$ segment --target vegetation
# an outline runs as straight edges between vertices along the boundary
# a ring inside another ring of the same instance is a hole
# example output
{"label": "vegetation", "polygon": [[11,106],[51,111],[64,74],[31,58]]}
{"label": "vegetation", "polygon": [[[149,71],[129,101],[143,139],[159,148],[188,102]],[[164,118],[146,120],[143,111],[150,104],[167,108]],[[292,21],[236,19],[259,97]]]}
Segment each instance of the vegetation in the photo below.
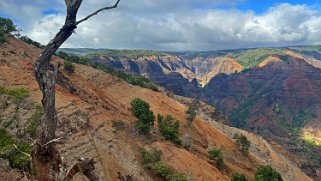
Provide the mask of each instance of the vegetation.
{"label": "vegetation", "polygon": [[64,63],[64,70],[65,70],[69,73],[74,73],[75,71],[75,67],[72,62],[68,61],[65,60]]}
{"label": "vegetation", "polygon": [[119,120],[113,120],[112,123],[112,127],[116,129],[117,130],[124,129],[125,127],[125,123],[123,121]]}
{"label": "vegetation", "polygon": [[41,121],[44,113],[43,111],[43,107],[41,106],[36,106],[36,110],[34,114],[33,114],[29,120],[29,126],[26,128],[25,133],[29,134],[30,137],[34,139],[37,137],[37,129],[40,124]]}
{"label": "vegetation", "polygon": [[194,120],[196,116],[196,110],[195,106],[188,106],[188,109],[186,111],[187,122],[189,126],[191,125]]}
{"label": "vegetation", "polygon": [[209,157],[210,159],[215,161],[216,163],[217,168],[222,169],[224,168],[224,160],[222,152],[220,149],[213,148],[208,151]]}
{"label": "vegetation", "polygon": [[256,173],[255,174],[255,181],[283,181],[283,180],[280,174],[272,168],[270,166],[266,165],[260,165]]}
{"label": "vegetation", "polygon": [[142,160],[145,167],[146,168],[150,170],[155,174],[159,176],[167,181],[187,181],[187,179],[186,175],[180,173],[174,172],[172,168],[161,160],[161,151],[156,149],[157,148],[153,148],[149,151],[143,148],[141,148],[141,150]]}
{"label": "vegetation", "polygon": [[251,143],[247,138],[247,137],[242,134],[235,134],[234,137],[235,140],[236,138],[236,142],[239,146],[242,152],[247,155],[249,153],[249,149],[251,145]]}
{"label": "vegetation", "polygon": [[152,55],[158,56],[162,56],[167,55],[166,53],[158,51],[152,50],[113,50],[109,49],[107,50],[103,50],[98,52],[87,54],[86,57],[98,57],[102,56],[107,57],[126,57],[132,59],[136,59],[143,56],[154,56]]}
{"label": "vegetation", "polygon": [[240,53],[233,54],[232,57],[234,58],[246,69],[256,66],[271,55],[284,55],[284,49],[280,48],[260,48],[256,49],[250,49],[245,51],[241,51]]}
{"label": "vegetation", "polygon": [[[6,159],[8,160],[11,167],[14,168],[26,171],[30,171],[30,158],[31,146],[27,143],[16,139],[8,133],[4,129],[0,129],[0,158]],[[18,149],[16,149],[14,145],[16,145]]]}
{"label": "vegetation", "polygon": [[22,88],[16,88],[10,89],[12,88],[7,88],[0,86],[0,94],[4,94],[8,95],[12,97],[17,101],[21,101],[27,97],[29,96],[29,92],[28,89]]}
{"label": "vegetation", "polygon": [[168,115],[165,117],[159,114],[158,115],[158,125],[160,132],[165,139],[171,141],[177,145],[181,145],[181,141],[179,137],[179,125],[180,127],[179,121],[175,119],[175,118],[170,115]]}
{"label": "vegetation", "polygon": [[33,40],[26,36],[22,36],[18,38],[28,44],[33,45],[37,47],[42,49],[44,46],[40,44],[40,43]]}
{"label": "vegetation", "polygon": [[9,19],[8,18],[4,18],[0,17],[0,44],[4,43],[6,40],[6,39],[5,35],[7,34],[11,34],[9,33],[15,32],[17,31],[16,27],[13,22]]}
{"label": "vegetation", "polygon": [[232,180],[230,181],[248,181],[248,180],[245,176],[244,174],[240,173],[234,173],[232,176]]}
{"label": "vegetation", "polygon": [[58,52],[57,55],[58,56],[63,59],[68,61],[85,65],[90,66],[94,68],[105,72],[112,75],[116,76],[121,79],[130,84],[138,86],[149,89],[154,91],[158,91],[158,89],[156,85],[152,83],[149,79],[143,76],[138,75],[134,75],[126,73],[125,72],[111,67],[107,65],[102,63],[94,62],[90,61],[88,58],[75,56],[73,55],[68,55],[67,53],[63,52]]}
{"label": "vegetation", "polygon": [[152,126],[154,125],[155,117],[153,113],[150,109],[150,107],[148,103],[139,98],[136,98],[131,101],[131,112],[134,113],[132,114],[138,118],[138,119],[135,126],[142,134],[148,134]]}

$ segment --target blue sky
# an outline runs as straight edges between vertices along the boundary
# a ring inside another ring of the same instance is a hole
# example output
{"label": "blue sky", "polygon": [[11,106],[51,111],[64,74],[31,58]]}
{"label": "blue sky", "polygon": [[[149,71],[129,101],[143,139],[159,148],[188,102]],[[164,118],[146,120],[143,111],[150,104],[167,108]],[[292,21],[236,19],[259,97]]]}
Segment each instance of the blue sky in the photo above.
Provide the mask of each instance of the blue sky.
{"label": "blue sky", "polygon": [[[68,47],[112,48],[121,49],[137,49],[180,50],[207,50],[261,47],[268,47],[298,45],[308,45],[321,44],[321,3],[316,0],[290,0],[286,1],[266,0],[142,0],[138,1],[128,0],[121,0],[118,8],[98,15],[78,27],[75,33],[63,46]],[[0,16],[11,17],[23,31],[22,33],[43,44],[47,44],[64,23],[65,7],[64,0],[1,0],[0,7]],[[85,16],[97,9],[113,3],[113,0],[84,0],[78,16],[80,18]]]}

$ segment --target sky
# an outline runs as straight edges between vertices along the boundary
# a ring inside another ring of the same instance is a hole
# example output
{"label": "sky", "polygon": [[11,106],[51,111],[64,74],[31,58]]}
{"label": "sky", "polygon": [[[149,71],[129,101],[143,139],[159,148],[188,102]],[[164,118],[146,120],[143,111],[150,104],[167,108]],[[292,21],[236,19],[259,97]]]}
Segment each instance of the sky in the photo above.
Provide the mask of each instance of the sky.
{"label": "sky", "polygon": [[[201,51],[244,48],[289,46],[298,45],[321,45],[321,2],[317,0],[289,0],[285,1],[267,0],[121,0],[118,8],[103,12],[79,25],[74,34],[61,47],[79,48],[142,49],[150,49],[172,51],[197,50]],[[59,30],[64,23],[66,7],[63,0],[1,0],[0,7],[0,16],[11,18],[22,30],[23,34],[43,44],[47,44]],[[115,0],[84,0],[77,17],[79,19],[102,7],[113,4]]]}

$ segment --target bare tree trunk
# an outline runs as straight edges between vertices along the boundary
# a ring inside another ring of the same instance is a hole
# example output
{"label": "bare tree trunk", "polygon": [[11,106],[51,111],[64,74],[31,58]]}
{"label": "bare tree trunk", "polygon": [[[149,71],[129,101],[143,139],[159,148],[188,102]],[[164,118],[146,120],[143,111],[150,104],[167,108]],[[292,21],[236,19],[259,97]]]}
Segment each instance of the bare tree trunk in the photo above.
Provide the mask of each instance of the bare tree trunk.
{"label": "bare tree trunk", "polygon": [[[61,161],[58,149],[56,149],[54,140],[57,126],[57,116],[55,106],[55,87],[59,66],[50,65],[51,57],[58,49],[72,34],[77,27],[77,25],[87,20],[101,11],[116,8],[120,0],[117,0],[116,4],[112,6],[103,8],[98,10],[77,22],[76,17],[80,6],[83,0],[65,0],[67,8],[67,13],[64,25],[56,35],[44,48],[35,63],[34,70],[35,77],[43,94],[42,103],[45,111],[45,117],[41,124],[41,132],[37,141],[32,150],[32,158],[36,166],[38,181],[44,181],[51,180],[52,176],[51,173],[59,173]],[[77,165],[82,165],[87,162],[80,162],[82,163]],[[93,166],[93,162],[88,162]]]}

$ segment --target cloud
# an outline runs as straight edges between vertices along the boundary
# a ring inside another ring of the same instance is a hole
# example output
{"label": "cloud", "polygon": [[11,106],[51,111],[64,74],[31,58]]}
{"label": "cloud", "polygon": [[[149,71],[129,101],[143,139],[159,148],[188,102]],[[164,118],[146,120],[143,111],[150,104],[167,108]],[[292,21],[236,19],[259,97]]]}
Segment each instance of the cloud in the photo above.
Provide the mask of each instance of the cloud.
{"label": "cloud", "polygon": [[[279,4],[269,8],[265,13],[258,15],[251,11],[241,11],[233,8],[233,4],[243,1],[235,0],[178,0],[174,1],[170,0],[145,0],[135,1],[123,0],[118,8],[113,10],[104,12],[84,23],[79,26],[75,33],[63,46],[66,47],[92,47],[96,48],[139,49],[182,50],[208,50],[238,48],[264,46],[277,46],[307,44],[319,44],[321,41],[321,15],[319,10],[307,5],[292,5],[287,3]],[[64,4],[56,2],[54,8],[46,3],[42,3],[38,4],[36,13],[30,13],[27,17],[35,16],[39,20],[26,20],[30,25],[26,27],[26,32],[28,36],[44,44],[52,38],[62,25],[64,21]],[[98,8],[108,5],[105,0],[93,0],[89,1],[84,1],[79,14],[79,19]],[[200,8],[195,4],[211,5],[220,3],[231,4],[231,8],[219,9],[221,8]],[[46,15],[42,13],[48,7],[61,13],[57,13]],[[52,2],[61,0],[49,0]],[[108,1],[109,5],[113,2]],[[11,1],[5,0],[6,3]]]}

